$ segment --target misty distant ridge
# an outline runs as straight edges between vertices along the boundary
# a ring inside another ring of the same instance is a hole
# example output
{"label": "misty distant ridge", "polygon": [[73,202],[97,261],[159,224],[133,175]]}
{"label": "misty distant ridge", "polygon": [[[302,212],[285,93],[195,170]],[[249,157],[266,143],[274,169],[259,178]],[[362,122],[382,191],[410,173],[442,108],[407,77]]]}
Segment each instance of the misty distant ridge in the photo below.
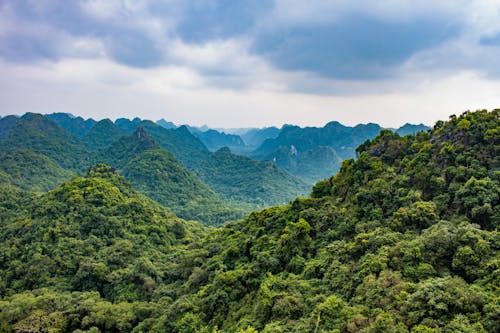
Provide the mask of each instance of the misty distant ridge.
{"label": "misty distant ridge", "polygon": [[[308,126],[302,127],[292,124],[284,124],[280,128],[275,126],[265,127],[221,128],[223,127],[212,128],[206,125],[200,126],[192,126],[188,124],[178,125],[163,118],[161,118],[154,123],[167,129],[174,129],[185,125],[189,131],[206,145],[209,150],[216,151],[224,147],[230,148],[233,152],[245,155],[250,155],[250,152],[256,149],[267,139],[273,139],[277,137],[282,130],[289,127],[298,128],[306,130],[340,126],[346,128],[356,128],[360,126],[366,126],[375,125],[382,129],[388,129],[397,133],[402,136],[428,130],[430,127],[423,124],[413,124],[407,123],[398,128],[385,128],[375,123],[359,124],[352,126],[346,126],[337,121],[329,121],[324,127]],[[53,113],[51,114],[45,114],[48,118],[57,122],[64,122],[63,118],[68,118],[83,124],[83,136],[87,133],[94,124],[100,122],[90,118],[86,119],[69,113]],[[135,116],[133,119],[121,118],[117,118],[113,123],[128,132],[135,128],[135,124],[140,123],[143,119]]]}
{"label": "misty distant ridge", "polygon": [[[302,127],[288,123],[281,127],[212,129],[207,126],[198,127],[187,125],[177,125],[165,119],[161,119],[155,122],[137,117],[132,119],[118,118],[114,122],[109,119],[95,120],[91,118],[87,119],[67,113],[53,113],[42,116],[63,128],[87,148],[96,150],[105,148],[125,136],[130,135],[142,126],[158,140],[167,151],[171,152],[184,167],[193,170],[209,184],[213,179],[213,172],[223,160],[215,158],[221,155],[210,155],[227,147],[231,153],[231,162],[224,160],[225,165],[247,163],[268,161],[306,184],[311,185],[337,172],[343,160],[356,157],[356,148],[367,140],[371,140],[383,130],[390,130],[402,136],[428,130],[428,126],[421,124],[406,124],[398,128],[384,128],[375,123],[360,124],[353,126],[346,126],[337,121],[330,121],[322,127]],[[7,139],[11,130],[19,120],[29,118],[37,119],[43,115],[28,113],[22,116],[6,116],[0,119],[0,141]],[[236,189],[220,188],[227,195]],[[249,160],[238,160],[236,155],[244,156]],[[211,158],[212,162],[205,164],[206,158]],[[212,184],[212,188],[217,188],[218,184]],[[220,184],[225,182],[220,180]]]}

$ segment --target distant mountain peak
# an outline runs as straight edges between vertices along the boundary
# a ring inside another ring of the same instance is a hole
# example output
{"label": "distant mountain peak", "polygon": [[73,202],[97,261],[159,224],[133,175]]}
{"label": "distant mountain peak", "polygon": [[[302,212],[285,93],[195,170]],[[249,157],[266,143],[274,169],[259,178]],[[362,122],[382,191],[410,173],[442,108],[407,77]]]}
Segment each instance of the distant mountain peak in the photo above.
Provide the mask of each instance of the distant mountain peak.
{"label": "distant mountain peak", "polygon": [[159,120],[155,123],[167,129],[173,129],[178,127],[172,122],[168,121],[167,121],[163,118]]}
{"label": "distant mountain peak", "polygon": [[152,138],[143,126],[139,126],[134,133],[134,137],[137,139],[145,138],[149,139],[153,139]]}

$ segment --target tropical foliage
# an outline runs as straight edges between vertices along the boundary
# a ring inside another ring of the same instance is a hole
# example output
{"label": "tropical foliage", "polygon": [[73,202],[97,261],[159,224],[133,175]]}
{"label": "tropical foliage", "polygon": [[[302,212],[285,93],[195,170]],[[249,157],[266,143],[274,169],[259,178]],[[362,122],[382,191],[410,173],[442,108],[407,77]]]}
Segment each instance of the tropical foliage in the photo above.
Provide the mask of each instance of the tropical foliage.
{"label": "tropical foliage", "polygon": [[100,165],[90,169],[86,176],[77,178],[46,194],[35,195],[5,185],[0,192],[0,296],[0,328],[6,332],[405,332],[496,332],[500,326],[500,233],[500,159],[499,110],[468,112],[436,124],[432,130],[404,137],[387,130],[357,148],[358,159],[344,161],[338,174],[316,184],[309,198],[299,198],[285,206],[269,208],[249,215],[246,219],[210,229],[178,219],[165,209],[134,191],[112,168]]}

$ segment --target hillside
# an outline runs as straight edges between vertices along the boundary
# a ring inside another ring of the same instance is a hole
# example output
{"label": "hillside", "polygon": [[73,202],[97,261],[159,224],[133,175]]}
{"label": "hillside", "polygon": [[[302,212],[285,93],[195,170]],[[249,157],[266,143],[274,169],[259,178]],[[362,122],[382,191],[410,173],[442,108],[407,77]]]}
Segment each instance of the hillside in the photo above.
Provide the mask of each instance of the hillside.
{"label": "hillside", "polygon": [[27,148],[13,148],[6,151],[0,151],[0,171],[8,178],[0,180],[0,184],[9,184],[17,187],[21,189],[38,192],[45,192],[58,186],[75,175],[73,172],[62,168],[46,156],[37,153]]}
{"label": "hillside", "polygon": [[[186,126],[173,129],[166,129],[148,120],[134,119],[117,119],[115,123],[107,119],[96,122],[65,114],[55,114],[44,116],[37,114],[27,114],[20,118],[10,116],[0,119],[2,134],[6,139],[0,143],[0,183],[15,185],[25,190],[42,191],[51,189],[96,163],[106,163],[120,170],[138,190],[171,209],[182,218],[198,220],[208,224],[218,224],[243,217],[244,213],[256,208],[285,203],[297,196],[307,194],[309,190],[304,183],[267,162],[256,161],[227,152],[222,160],[217,153],[211,153],[200,140],[191,134]],[[134,132],[146,134],[139,140],[134,140]],[[82,132],[87,124],[92,124],[91,128]],[[155,150],[143,155],[146,150]]]}
{"label": "hillside", "polygon": [[11,115],[1,118],[0,119],[0,142],[6,139],[9,135],[11,130],[17,122],[19,119],[19,117],[12,115]]}
{"label": "hillside", "polygon": [[118,169],[123,176],[131,183],[134,188],[168,208],[181,218],[200,221],[208,225],[219,224],[243,217],[243,211],[230,207],[220,199],[216,195],[210,188],[191,172],[182,166],[171,153],[162,148],[143,127],[139,127],[131,136],[123,137],[99,152],[99,160]]}
{"label": "hillside", "polygon": [[229,134],[212,129],[204,131],[194,127],[188,127],[189,131],[196,137],[211,151],[216,151],[224,147],[237,148],[244,147],[245,143],[239,135]]}
{"label": "hillside", "polygon": [[38,197],[10,188],[0,191],[1,238],[0,322],[5,332],[37,330],[70,332],[78,329],[95,332],[385,332],[495,332],[500,325],[498,302],[500,247],[499,171],[500,167],[500,110],[465,113],[446,122],[438,122],[430,132],[403,137],[387,130],[357,148],[359,159],[344,161],[338,174],[315,185],[311,197],[294,200],[291,204],[255,212],[244,220],[231,223],[222,228],[204,230],[174,218],[163,208],[137,194],[110,169],[103,166],[91,169],[86,178],[78,178],[47,194]]}
{"label": "hillside", "polygon": [[81,117],[75,117],[69,114],[65,113],[54,113],[45,115],[46,118],[56,123],[61,127],[77,138],[83,138],[92,128],[96,122],[95,120],[91,119],[87,119],[85,120]]}
{"label": "hillside", "polygon": [[137,193],[108,167],[102,165],[91,168],[85,177],[79,177],[42,196],[33,196],[10,189],[0,191],[0,214],[2,222],[0,226],[0,245],[2,256],[0,263],[0,293],[3,298],[0,302],[0,325],[3,331],[71,332],[76,329],[98,327],[106,331],[129,331],[131,327],[153,313],[154,307],[150,302],[156,289],[162,284],[164,271],[174,248],[182,248],[185,244],[197,241],[200,225],[189,224],[175,217],[166,209]]}
{"label": "hillside", "polygon": [[196,171],[199,176],[203,180],[224,198],[234,203],[238,203],[242,205],[249,204],[249,208],[262,207],[286,203],[294,197],[306,195],[309,191],[309,187],[306,183],[276,167],[273,163],[265,161],[255,161],[247,157],[232,154],[228,148],[222,148],[213,154],[199,165]]}
{"label": "hillside", "polygon": [[[402,138],[390,131],[384,131],[372,141],[358,147],[359,159],[345,161],[337,175],[315,185],[311,199],[297,199],[289,206],[272,208],[251,215],[244,221],[231,224],[208,235],[196,251],[201,254],[197,262],[189,265],[193,273],[205,277],[194,286],[191,281],[184,282],[183,288],[160,322],[167,331],[184,332],[178,326],[189,317],[192,331],[208,331],[215,325],[223,332],[233,332],[251,326],[262,332],[409,332],[471,331],[492,332],[499,328],[498,299],[500,246],[499,171],[500,163],[499,110],[492,112],[466,113],[447,122],[438,122],[432,132]],[[175,310],[181,304],[188,304],[184,311]],[[158,326],[152,325],[151,331],[159,331]]]}
{"label": "hillside", "polygon": [[81,140],[88,148],[93,149],[97,149],[105,147],[109,145],[121,137],[127,134],[126,132],[118,128],[112,121],[108,119],[104,119],[95,123],[87,133],[83,136]]}
{"label": "hillside", "polygon": [[0,151],[7,152],[15,148],[27,148],[52,160],[60,167],[72,171],[79,172],[83,170],[91,164],[91,157],[85,148],[75,137],[58,125],[50,120],[39,114],[27,113],[20,118],[9,131],[6,139],[0,143]]}
{"label": "hillside", "polygon": [[[299,177],[312,184],[337,172],[343,160],[355,157],[355,148],[366,140],[374,138],[383,128],[376,124],[360,124],[353,127],[345,126],[335,121],[333,121],[320,128],[314,127],[304,127],[285,125],[275,138],[266,139],[260,146],[250,153],[252,157],[263,160],[271,160],[288,172]],[[402,136],[419,132],[429,128],[421,124],[419,125],[406,124],[395,131]]]}
{"label": "hillside", "polygon": [[256,129],[258,128],[251,129],[240,135],[246,144],[250,146],[257,147],[261,145],[266,139],[275,139],[279,134],[281,130],[276,127],[265,127],[267,128]]}

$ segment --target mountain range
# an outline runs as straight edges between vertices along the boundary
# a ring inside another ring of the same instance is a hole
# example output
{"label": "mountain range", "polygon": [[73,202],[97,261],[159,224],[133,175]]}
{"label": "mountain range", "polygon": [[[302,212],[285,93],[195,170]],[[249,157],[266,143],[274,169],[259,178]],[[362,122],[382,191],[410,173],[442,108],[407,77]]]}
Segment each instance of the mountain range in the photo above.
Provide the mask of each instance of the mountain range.
{"label": "mountain range", "polygon": [[[119,167],[96,164],[81,172],[74,168],[75,177],[44,193],[22,190],[19,186],[2,182],[0,189],[0,329],[5,332],[171,332],[175,333],[336,332],[496,332],[500,326],[498,298],[500,250],[500,110],[464,113],[436,123],[430,130],[403,137],[393,131],[385,130],[355,148],[356,159],[343,160],[339,172],[314,184],[310,196],[297,198],[284,205],[252,212],[245,218],[215,228],[176,217],[169,209],[135,190],[134,186],[157,181],[157,173],[177,174],[181,165],[143,125],[106,147],[92,150],[88,158],[102,154]],[[49,143],[62,154],[79,143],[64,130],[40,115],[28,114],[18,119],[1,144],[1,154],[26,151],[62,168],[48,148],[40,149],[40,143]],[[214,153],[214,160],[232,170],[234,158],[227,148]],[[26,130],[26,140],[33,148],[14,145],[14,138],[20,138],[21,129]],[[133,185],[122,175],[127,173],[147,178]],[[12,177],[7,169],[1,169],[0,179]],[[29,172],[30,164],[20,164],[18,170]],[[42,130],[56,131],[52,137]],[[269,161],[266,168],[278,168]]]}
{"label": "mountain range", "polygon": [[212,152],[184,126],[168,129],[148,120],[134,119],[119,119],[114,123],[107,119],[99,121],[86,120],[66,114],[44,115],[29,113],[19,117],[9,116],[0,119],[1,138],[0,149],[0,180],[26,190],[41,191],[49,190],[98,163],[106,163],[119,170],[135,186],[143,193],[171,209],[182,218],[199,220],[209,224],[218,224],[243,217],[245,212],[271,205],[284,204],[294,197],[308,194],[308,186],[302,181],[266,161],[257,161],[230,153]]}

